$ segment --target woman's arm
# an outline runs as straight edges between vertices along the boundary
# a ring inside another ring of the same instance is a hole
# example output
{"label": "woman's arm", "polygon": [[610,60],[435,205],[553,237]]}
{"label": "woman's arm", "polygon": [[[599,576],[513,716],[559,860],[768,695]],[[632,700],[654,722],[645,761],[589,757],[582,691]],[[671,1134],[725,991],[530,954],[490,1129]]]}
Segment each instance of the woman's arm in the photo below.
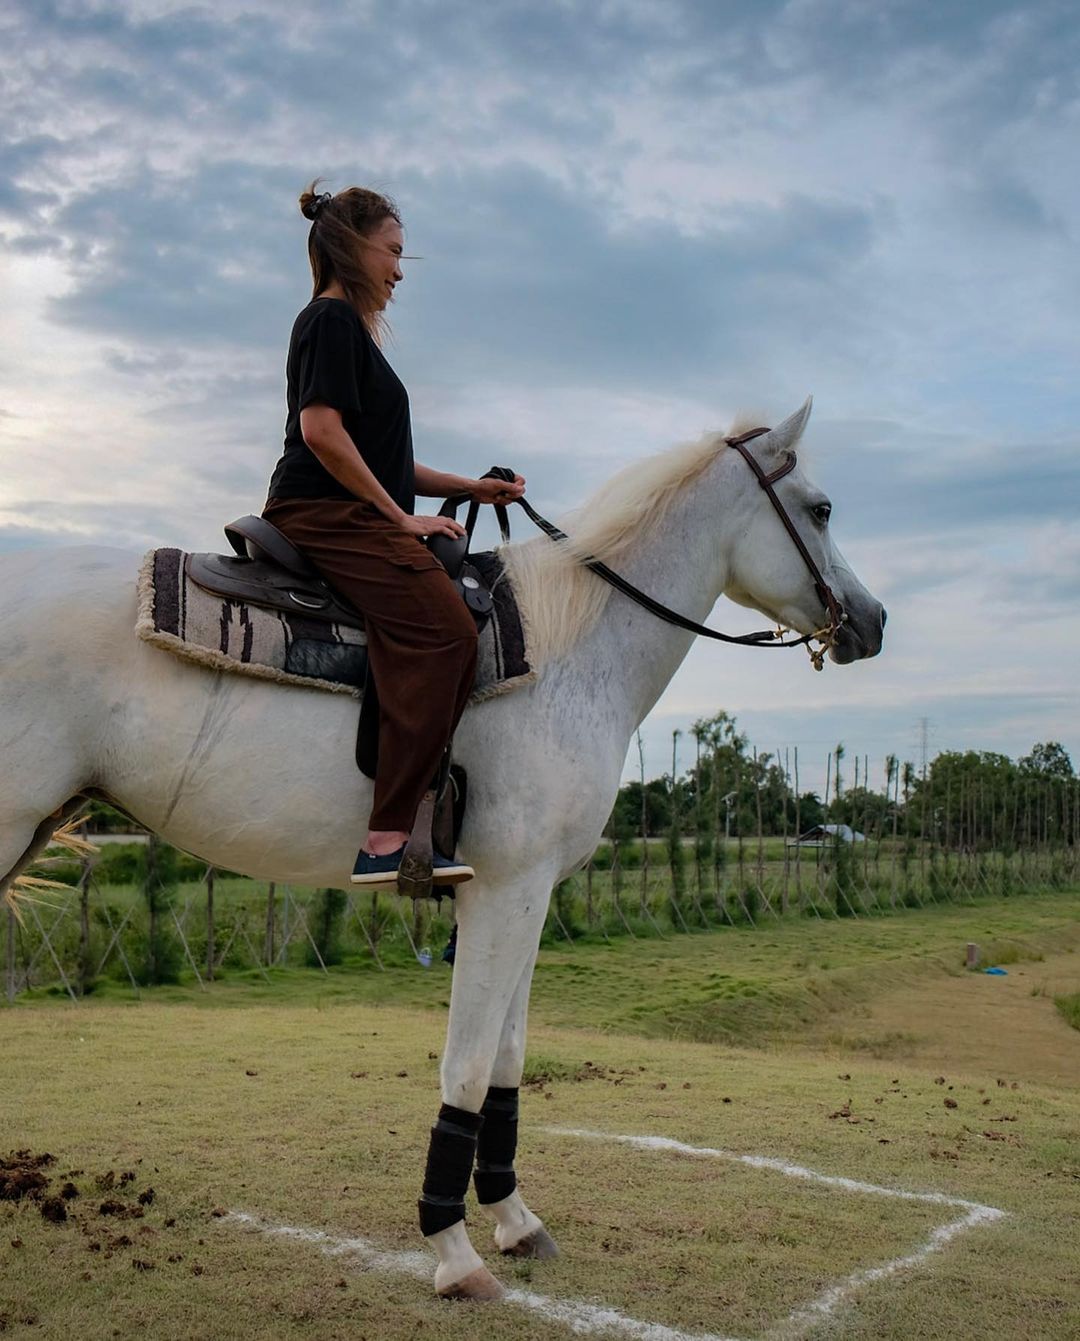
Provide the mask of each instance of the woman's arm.
{"label": "woman's arm", "polygon": [[459,495],[470,494],[476,483],[473,479],[435,470],[416,462],[414,469],[416,491],[419,496],[435,498],[447,498]]}
{"label": "woman's arm", "polygon": [[393,501],[363,460],[343,425],[340,413],[327,405],[313,404],[301,409],[300,426],[304,442],[334,479],[358,498],[373,505],[383,516],[409,534],[423,536],[440,533],[455,536],[464,535],[464,528],[453,519],[435,516],[411,516]]}
{"label": "woman's arm", "polygon": [[516,476],[513,483],[491,478],[480,480],[437,471],[417,463],[415,467],[416,493],[426,497],[447,498],[465,494],[482,503],[508,503],[524,494],[525,482],[522,476]]}

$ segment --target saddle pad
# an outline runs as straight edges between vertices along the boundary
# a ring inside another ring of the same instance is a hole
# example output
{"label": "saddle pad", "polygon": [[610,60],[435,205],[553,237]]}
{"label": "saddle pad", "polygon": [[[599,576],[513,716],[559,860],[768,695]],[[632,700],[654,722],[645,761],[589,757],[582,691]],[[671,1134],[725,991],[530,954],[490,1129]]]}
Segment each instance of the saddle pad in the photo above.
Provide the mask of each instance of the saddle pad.
{"label": "saddle pad", "polygon": [[[366,637],[361,630],[316,620],[299,613],[277,611],[211,594],[193,583],[186,574],[185,553],[171,547],[148,551],[138,575],[138,613],[135,632],[143,641],[205,667],[244,674],[281,683],[361,696],[367,665]],[[535,675],[528,662],[523,627],[511,587],[496,553],[469,556],[493,591],[494,613],[480,634],[477,673],[471,701],[476,703],[534,681]]]}

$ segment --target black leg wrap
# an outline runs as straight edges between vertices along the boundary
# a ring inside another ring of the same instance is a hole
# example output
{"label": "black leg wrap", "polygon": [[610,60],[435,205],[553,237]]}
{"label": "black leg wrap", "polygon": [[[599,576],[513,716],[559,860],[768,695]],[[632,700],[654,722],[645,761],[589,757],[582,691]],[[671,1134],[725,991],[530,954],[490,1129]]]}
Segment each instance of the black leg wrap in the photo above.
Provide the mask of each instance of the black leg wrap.
{"label": "black leg wrap", "polygon": [[484,1124],[479,1136],[474,1182],[479,1202],[485,1206],[502,1200],[516,1190],[516,1176],[513,1165],[517,1146],[519,1095],[518,1088],[490,1087],[482,1108]]}
{"label": "black leg wrap", "polygon": [[421,1232],[425,1237],[445,1229],[465,1218],[464,1200],[477,1148],[477,1136],[484,1122],[484,1117],[444,1104],[432,1129],[422,1194],[418,1204]]}

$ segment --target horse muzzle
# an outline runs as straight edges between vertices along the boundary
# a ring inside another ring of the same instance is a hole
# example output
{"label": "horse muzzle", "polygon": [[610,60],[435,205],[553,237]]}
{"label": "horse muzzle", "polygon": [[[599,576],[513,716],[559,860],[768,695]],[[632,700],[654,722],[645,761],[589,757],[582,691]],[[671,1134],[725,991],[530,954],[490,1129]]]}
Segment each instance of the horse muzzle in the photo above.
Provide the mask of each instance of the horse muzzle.
{"label": "horse muzzle", "polygon": [[847,616],[836,634],[829,652],[829,659],[837,664],[846,664],[878,655],[882,649],[884,627],[888,616],[885,608],[877,601],[861,608],[845,607]]}

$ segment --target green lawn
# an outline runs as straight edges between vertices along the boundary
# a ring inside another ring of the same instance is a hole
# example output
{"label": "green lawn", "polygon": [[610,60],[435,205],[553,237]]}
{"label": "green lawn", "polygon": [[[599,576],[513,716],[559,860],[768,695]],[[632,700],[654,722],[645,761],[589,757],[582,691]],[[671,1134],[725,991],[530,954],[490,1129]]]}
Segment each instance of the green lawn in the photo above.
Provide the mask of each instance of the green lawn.
{"label": "green lawn", "polygon": [[[849,1338],[1074,1338],[1080,1331],[1080,1289],[1074,1264],[1080,1172],[1080,1034],[1068,1027],[1053,999],[1080,991],[1080,905],[1075,896],[1052,895],[877,918],[544,950],[538,969],[522,1124],[521,1185],[564,1249],[556,1264],[505,1263],[493,1255],[483,1218],[471,1211],[474,1240],[504,1282],[558,1300],[586,1300],[686,1332],[762,1338],[830,1284],[916,1250],[956,1209],[827,1188],[742,1164],[630,1149],[553,1133],[555,1127],[647,1134],[783,1160],[884,1186],[946,1193],[1006,1210],[1007,1219],[962,1235],[921,1266],[864,1286],[814,1335]],[[440,1306],[424,1280],[366,1270],[313,1244],[245,1232],[223,1212],[238,1210],[399,1251],[416,1248],[415,1202],[436,1092],[450,970],[440,965],[275,970],[269,982],[236,971],[203,993],[193,982],[114,1000],[23,1000],[3,1015],[5,1084],[0,1088],[0,1155],[20,1149],[52,1153],[53,1191],[69,1180],[77,1191],[64,1224],[47,1223],[34,1202],[0,1200],[0,1331],[18,1338],[339,1338],[348,1340],[570,1338],[570,1328],[514,1307]],[[1011,961],[1003,978],[962,971],[964,944],[971,939]],[[104,1200],[132,1208],[152,1188],[141,1218],[101,1216]]]}

